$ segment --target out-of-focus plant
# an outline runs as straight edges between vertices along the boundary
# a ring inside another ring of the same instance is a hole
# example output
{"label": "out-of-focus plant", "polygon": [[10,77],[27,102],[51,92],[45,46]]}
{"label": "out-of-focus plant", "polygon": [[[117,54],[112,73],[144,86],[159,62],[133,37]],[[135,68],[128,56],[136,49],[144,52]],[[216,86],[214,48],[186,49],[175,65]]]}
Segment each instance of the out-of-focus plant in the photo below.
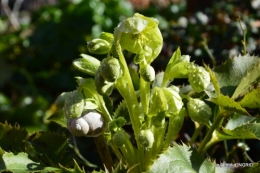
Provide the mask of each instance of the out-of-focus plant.
{"label": "out-of-focus plant", "polygon": [[[98,0],[84,1],[79,0],[69,1],[63,0],[54,5],[45,6],[34,12],[29,13],[25,11],[18,12],[17,20],[20,25],[20,29],[14,30],[8,23],[7,15],[1,16],[0,25],[1,32],[0,41],[0,82],[1,94],[3,99],[0,103],[1,122],[7,120],[11,123],[19,122],[20,126],[32,126],[32,130],[38,127],[44,129],[43,122],[44,116],[50,114],[55,111],[51,105],[61,89],[65,91],[71,90],[75,83],[72,77],[78,74],[75,70],[71,70],[71,66],[65,64],[69,64],[72,60],[77,58],[82,53],[87,53],[87,40],[88,40],[100,34],[101,30],[113,31],[114,25],[124,18],[133,14],[133,11],[130,3],[126,1],[102,1]],[[5,14],[3,10],[1,14]]]}

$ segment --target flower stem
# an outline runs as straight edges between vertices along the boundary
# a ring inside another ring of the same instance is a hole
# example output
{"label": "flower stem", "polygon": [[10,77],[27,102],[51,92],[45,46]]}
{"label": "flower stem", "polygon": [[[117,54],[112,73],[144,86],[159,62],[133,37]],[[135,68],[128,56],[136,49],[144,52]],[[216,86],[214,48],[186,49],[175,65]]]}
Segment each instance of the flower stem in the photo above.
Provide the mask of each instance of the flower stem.
{"label": "flower stem", "polygon": [[201,131],[205,126],[205,124],[198,124],[196,121],[195,123],[195,130],[190,141],[189,142],[190,146],[191,145],[194,143]]}
{"label": "flower stem", "polygon": [[210,140],[212,136],[212,134],[216,128],[217,128],[223,117],[223,115],[224,114],[221,113],[217,114],[216,118],[213,123],[206,135],[199,147],[198,150],[199,153],[201,153],[205,151],[205,147],[206,145]]}

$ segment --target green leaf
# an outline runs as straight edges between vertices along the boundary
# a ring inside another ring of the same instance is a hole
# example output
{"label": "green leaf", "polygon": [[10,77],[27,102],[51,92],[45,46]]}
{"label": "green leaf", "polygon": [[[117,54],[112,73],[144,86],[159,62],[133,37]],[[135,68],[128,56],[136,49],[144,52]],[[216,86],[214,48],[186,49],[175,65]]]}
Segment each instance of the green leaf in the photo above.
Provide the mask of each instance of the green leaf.
{"label": "green leaf", "polygon": [[210,101],[214,103],[219,106],[220,106],[229,111],[231,111],[245,115],[250,115],[240,104],[234,101],[234,100],[227,96],[225,96],[221,94],[216,98],[210,98]]}
{"label": "green leaf", "polygon": [[47,120],[53,121],[54,122],[58,124],[63,127],[67,128],[67,122],[63,114],[63,111],[61,110],[57,110],[56,112],[47,118]]}
{"label": "green leaf", "polygon": [[37,172],[45,173],[50,172],[56,171],[60,170],[58,168],[50,167],[45,167],[39,163],[35,162],[28,158],[28,155],[25,153],[20,153],[16,154],[10,153],[7,153],[3,154],[2,158],[0,158],[0,172],[7,170],[10,171],[17,173]]}
{"label": "green leaf", "polygon": [[260,119],[258,118],[245,116],[237,114],[230,119],[229,119],[225,127],[222,128],[217,131],[216,132],[218,140],[237,139],[260,139],[260,130],[259,132],[260,124]]}
{"label": "green leaf", "polygon": [[63,165],[66,165],[68,161],[70,162],[74,156],[74,154],[73,153],[69,154],[65,154],[69,151],[68,145],[69,145],[67,137],[64,135],[55,134],[50,132],[37,132],[33,134],[27,139],[27,141],[32,152],[34,150],[37,160],[38,158],[41,162],[41,163],[45,164],[49,166],[58,167],[59,163]]}
{"label": "green leaf", "polygon": [[81,54],[82,58],[75,59],[73,62],[73,66],[78,70],[84,73],[86,73],[93,76],[97,73],[96,72],[100,65],[100,61],[97,59],[91,56],[85,54]]}
{"label": "green leaf", "polygon": [[28,133],[25,129],[20,129],[20,127],[17,123],[13,126],[9,125],[6,121],[5,124],[0,123],[0,145],[3,150],[7,151],[11,151],[15,153],[26,150],[25,149],[25,146],[23,142],[27,137]]}
{"label": "green leaf", "polygon": [[178,48],[173,54],[170,60],[167,65],[164,75],[162,85],[165,86],[166,86],[166,85],[168,81],[170,76],[169,75],[170,70],[179,62],[180,62],[181,54],[180,48]]}
{"label": "green leaf", "polygon": [[215,74],[219,85],[223,94],[226,95],[232,96],[236,88],[240,83],[242,79],[246,76],[247,72],[251,69],[257,64],[259,64],[259,58],[254,56],[251,56],[249,54],[242,56],[240,55],[236,57],[228,59],[225,63],[215,69]]}
{"label": "green leaf", "polygon": [[71,168],[67,168],[61,165],[60,164],[61,169],[61,173],[85,173],[84,166],[83,169],[81,169],[77,162],[73,159],[74,163],[74,168],[73,169]]}
{"label": "green leaf", "polygon": [[250,93],[246,94],[244,98],[239,102],[242,107],[250,108],[254,109],[252,108],[260,108],[260,88],[259,88],[252,90]]}
{"label": "green leaf", "polygon": [[245,76],[241,81],[235,91],[233,95],[232,96],[233,99],[237,98],[240,94],[246,90],[251,86],[256,83],[260,81],[260,62],[258,61],[259,63],[254,66],[253,68],[249,69]]}
{"label": "green leaf", "polygon": [[167,65],[165,72],[166,73],[168,73],[175,64],[179,62],[179,60],[181,57],[181,52],[179,46],[178,48],[173,54],[170,60]]}
{"label": "green leaf", "polygon": [[217,135],[219,139],[219,140],[236,139],[256,139],[260,140],[260,130],[259,132],[260,127],[260,123],[249,123],[251,124],[246,124],[236,128],[232,130],[227,129],[223,128],[222,131],[217,131]]}
{"label": "green leaf", "polygon": [[201,155],[194,149],[183,144],[183,146],[175,144],[173,147],[170,147],[165,151],[161,154],[160,154],[158,159],[154,161],[154,163],[151,167],[149,171],[146,172],[148,173],[171,172],[176,172],[197,173],[213,173],[215,169],[214,164],[212,163]]}

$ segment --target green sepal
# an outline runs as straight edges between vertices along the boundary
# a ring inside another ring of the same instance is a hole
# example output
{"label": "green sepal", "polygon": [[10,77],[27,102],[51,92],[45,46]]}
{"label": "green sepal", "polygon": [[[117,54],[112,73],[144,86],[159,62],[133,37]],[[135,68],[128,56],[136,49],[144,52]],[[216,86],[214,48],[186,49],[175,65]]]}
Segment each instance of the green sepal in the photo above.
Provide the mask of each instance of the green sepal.
{"label": "green sepal", "polygon": [[72,92],[71,92],[66,99],[64,104],[63,111],[64,115],[66,119],[76,118],[80,117],[83,111],[84,105],[84,97],[82,93],[76,90]]}
{"label": "green sepal", "polygon": [[112,45],[107,41],[103,39],[97,38],[92,40],[88,42],[87,43],[87,47],[89,52],[95,54],[107,54],[109,52]]}
{"label": "green sepal", "polygon": [[210,116],[211,118],[212,113],[211,109],[203,100],[197,99],[189,98],[189,100],[187,104],[187,108],[189,115],[191,118],[193,120],[201,124],[205,123],[206,124],[208,123]]}
{"label": "green sepal", "polygon": [[126,135],[124,131],[122,130],[118,130],[120,131],[115,132],[112,137],[113,144],[117,147],[119,148],[123,146],[126,141],[127,136]]}
{"label": "green sepal", "polygon": [[106,32],[101,32],[101,34],[99,38],[105,40],[111,44],[113,43],[114,38],[113,34]]}
{"label": "green sepal", "polygon": [[139,135],[138,136],[139,143],[145,148],[148,149],[152,148],[154,141],[154,137],[153,132],[149,129],[144,129],[146,130],[141,130]]}
{"label": "green sepal", "polygon": [[142,68],[140,70],[140,74],[143,79],[147,82],[152,82],[155,78],[155,71],[153,67],[148,64],[147,64]]}
{"label": "green sepal", "polygon": [[168,109],[167,100],[162,89],[158,87],[156,87],[153,89],[152,96],[150,102],[150,106],[148,112],[148,116],[156,116],[158,113],[167,111]]}
{"label": "green sepal", "polygon": [[195,92],[201,92],[205,90],[207,90],[206,89],[210,83],[210,74],[206,71],[204,67],[197,66],[192,64],[191,63],[189,67],[188,80],[189,82]]}
{"label": "green sepal", "polygon": [[113,57],[108,57],[104,59],[103,59],[101,63],[100,69],[100,73],[105,80],[109,82],[115,82],[118,77],[119,77],[121,73],[120,70],[121,69],[120,64],[118,59]]}
{"label": "green sepal", "polygon": [[82,58],[75,59],[72,64],[73,64],[74,67],[78,70],[84,73],[86,73],[90,75],[95,76],[96,73],[100,65],[100,61],[97,59],[91,56],[85,54],[81,54],[81,56]]}
{"label": "green sepal", "polygon": [[163,88],[163,90],[165,97],[167,101],[167,113],[172,114],[178,114],[182,108],[183,106],[182,98],[181,97],[178,92],[177,93],[174,89],[168,88]]}

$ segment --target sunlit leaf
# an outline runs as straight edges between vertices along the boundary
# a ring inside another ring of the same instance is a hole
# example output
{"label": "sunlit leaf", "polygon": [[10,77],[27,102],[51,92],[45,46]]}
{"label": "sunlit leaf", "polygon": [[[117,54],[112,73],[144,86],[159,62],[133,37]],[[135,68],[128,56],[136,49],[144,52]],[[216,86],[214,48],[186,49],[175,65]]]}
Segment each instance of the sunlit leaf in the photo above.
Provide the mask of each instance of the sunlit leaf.
{"label": "sunlit leaf", "polygon": [[234,101],[234,100],[227,96],[225,96],[221,94],[216,98],[212,98],[208,101],[210,101],[216,104],[217,105],[222,107],[227,110],[239,113],[245,115],[250,115],[240,104]]}
{"label": "sunlit leaf", "polygon": [[260,62],[258,61],[259,63],[257,64],[252,68],[248,70],[248,71],[239,84],[234,93],[232,96],[232,98],[237,98],[240,94],[246,90],[252,85],[260,81]]}
{"label": "sunlit leaf", "polygon": [[3,155],[1,159],[0,157],[0,172],[7,170],[10,171],[17,173],[21,173],[38,172],[44,173],[56,171],[60,170],[58,168],[50,167],[45,167],[39,163],[35,162],[28,158],[28,155],[25,153],[20,153],[16,154],[10,153],[6,153],[4,154]]}
{"label": "sunlit leaf", "polygon": [[259,63],[259,58],[254,56],[251,56],[249,54],[242,56],[240,55],[236,57],[228,59],[225,63],[215,69],[214,70],[218,83],[221,89],[222,94],[232,96],[236,88],[241,82],[242,79],[246,76],[247,72],[251,69],[257,64]]}
{"label": "sunlit leaf", "polygon": [[245,95],[243,99],[239,102],[241,106],[248,108],[260,108],[260,88],[258,88],[251,91],[251,92]]}
{"label": "sunlit leaf", "polygon": [[212,163],[203,156],[199,154],[196,150],[189,147],[184,144],[182,146],[176,144],[172,147],[170,147],[165,151],[161,154],[160,154],[158,159],[154,161],[154,163],[151,167],[149,171],[146,172],[148,173],[169,172],[177,172],[196,173],[213,173],[215,172],[215,168],[213,163]]}
{"label": "sunlit leaf", "polygon": [[48,120],[52,121],[58,124],[63,127],[67,128],[67,123],[62,111],[61,110],[57,110],[56,112],[49,117],[48,116]]}
{"label": "sunlit leaf", "polygon": [[99,60],[95,58],[85,54],[81,54],[82,58],[75,59],[73,62],[73,66],[80,71],[91,75],[94,76],[97,70],[100,65],[100,61]]}

